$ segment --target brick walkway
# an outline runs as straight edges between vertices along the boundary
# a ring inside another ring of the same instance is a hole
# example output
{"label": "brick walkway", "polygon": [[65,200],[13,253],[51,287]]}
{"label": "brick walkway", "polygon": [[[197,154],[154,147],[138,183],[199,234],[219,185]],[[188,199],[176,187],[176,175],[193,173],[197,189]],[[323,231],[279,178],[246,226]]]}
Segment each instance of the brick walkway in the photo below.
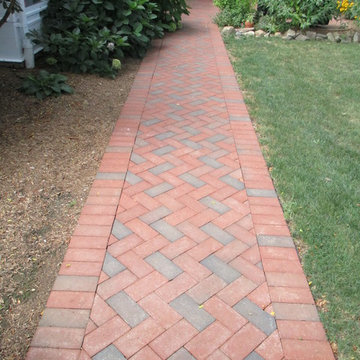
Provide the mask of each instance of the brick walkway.
{"label": "brick walkway", "polygon": [[27,356],[28,360],[48,360],[182,359],[307,359],[334,359],[319,318],[256,137],[218,30],[210,21],[215,12],[210,0],[193,0],[191,16],[184,21],[184,29],[157,42],[142,64],[129,97],[115,128],[51,294]]}

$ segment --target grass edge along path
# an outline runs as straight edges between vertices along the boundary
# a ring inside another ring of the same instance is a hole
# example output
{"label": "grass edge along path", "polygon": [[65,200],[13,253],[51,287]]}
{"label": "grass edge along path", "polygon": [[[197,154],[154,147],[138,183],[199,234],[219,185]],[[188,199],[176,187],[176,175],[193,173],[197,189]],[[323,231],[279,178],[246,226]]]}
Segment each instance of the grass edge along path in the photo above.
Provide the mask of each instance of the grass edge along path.
{"label": "grass edge along path", "polygon": [[304,268],[329,339],[339,359],[360,359],[360,168],[360,70],[358,63],[360,48],[358,44],[336,44],[324,42],[286,42],[280,39],[242,39],[226,38],[225,42],[232,59],[233,66],[244,92],[245,100],[252,118],[270,171],[294,239],[300,251]]}

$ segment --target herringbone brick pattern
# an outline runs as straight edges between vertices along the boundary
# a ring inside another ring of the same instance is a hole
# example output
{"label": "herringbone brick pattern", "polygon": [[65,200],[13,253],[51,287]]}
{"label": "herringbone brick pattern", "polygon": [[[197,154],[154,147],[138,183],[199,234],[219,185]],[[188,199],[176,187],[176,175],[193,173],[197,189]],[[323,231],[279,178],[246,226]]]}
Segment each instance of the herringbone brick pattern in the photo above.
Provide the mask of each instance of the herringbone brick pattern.
{"label": "herringbone brick pattern", "polygon": [[256,137],[218,30],[211,22],[214,11],[211,1],[193,0],[192,13],[182,30],[157,42],[142,64],[129,97],[114,131],[55,284],[39,327],[34,337],[27,359],[79,359],[83,360],[134,359],[333,359],[332,353],[321,324]]}

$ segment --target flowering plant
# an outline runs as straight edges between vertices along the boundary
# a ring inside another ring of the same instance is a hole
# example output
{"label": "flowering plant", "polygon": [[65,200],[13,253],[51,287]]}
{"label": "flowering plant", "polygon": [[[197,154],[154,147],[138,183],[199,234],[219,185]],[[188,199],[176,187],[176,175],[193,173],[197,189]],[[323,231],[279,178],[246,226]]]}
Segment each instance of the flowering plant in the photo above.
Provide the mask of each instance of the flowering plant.
{"label": "flowering plant", "polygon": [[347,18],[360,20],[360,5],[359,1],[353,1],[349,2],[349,0],[338,0],[337,3],[337,10]]}

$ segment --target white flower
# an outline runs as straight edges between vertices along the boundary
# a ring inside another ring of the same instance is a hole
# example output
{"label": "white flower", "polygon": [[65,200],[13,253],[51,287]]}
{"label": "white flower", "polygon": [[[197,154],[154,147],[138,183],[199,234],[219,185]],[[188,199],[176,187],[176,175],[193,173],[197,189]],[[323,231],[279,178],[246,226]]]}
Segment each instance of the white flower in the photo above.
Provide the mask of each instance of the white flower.
{"label": "white flower", "polygon": [[107,45],[107,48],[111,51],[113,51],[115,47],[115,44],[113,42],[109,42]]}

